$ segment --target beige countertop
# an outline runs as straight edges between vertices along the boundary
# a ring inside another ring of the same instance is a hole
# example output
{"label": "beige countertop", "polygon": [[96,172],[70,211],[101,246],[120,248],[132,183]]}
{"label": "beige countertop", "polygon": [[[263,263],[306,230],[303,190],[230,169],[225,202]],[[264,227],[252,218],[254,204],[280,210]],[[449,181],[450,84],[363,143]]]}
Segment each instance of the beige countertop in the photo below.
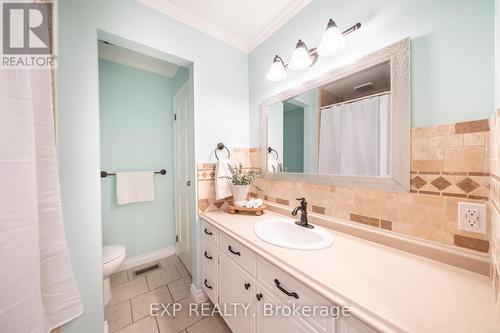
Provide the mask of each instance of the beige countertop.
{"label": "beige countertop", "polygon": [[228,234],[334,303],[340,305],[350,305],[354,316],[383,332],[462,332],[473,333],[500,332],[500,305],[495,303],[492,287],[487,277],[461,269],[328,229],[334,236],[333,246],[322,250],[306,251],[282,248],[262,241],[254,232],[254,224],[266,219],[279,217],[292,220],[288,217],[267,211],[263,216],[241,215],[218,211],[199,214],[202,218]]}

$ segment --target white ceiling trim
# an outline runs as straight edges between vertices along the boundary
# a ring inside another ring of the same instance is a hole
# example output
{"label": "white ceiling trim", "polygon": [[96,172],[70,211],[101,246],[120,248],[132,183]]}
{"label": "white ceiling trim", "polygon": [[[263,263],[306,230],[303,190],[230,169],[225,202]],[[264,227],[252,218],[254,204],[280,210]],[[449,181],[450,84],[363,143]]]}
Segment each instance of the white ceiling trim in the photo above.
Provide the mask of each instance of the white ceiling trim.
{"label": "white ceiling trim", "polygon": [[313,0],[297,0],[277,17],[273,22],[260,31],[253,40],[249,41],[244,40],[225,30],[218,28],[196,16],[191,14],[183,9],[166,1],[158,0],[136,0],[136,1],[186,24],[207,34],[246,53],[250,52],[260,45],[266,39],[275,32]]}
{"label": "white ceiling trim", "polygon": [[290,6],[277,17],[273,21],[273,23],[264,28],[248,45],[248,52],[252,51],[256,48],[270,36],[280,28],[305,7],[313,0],[297,0],[294,4]]}
{"label": "white ceiling trim", "polygon": [[248,52],[248,43],[241,39],[208,23],[180,8],[165,1],[157,0],[137,0],[137,1],[158,11],[182,22],[207,34],[240,50],[246,53]]}

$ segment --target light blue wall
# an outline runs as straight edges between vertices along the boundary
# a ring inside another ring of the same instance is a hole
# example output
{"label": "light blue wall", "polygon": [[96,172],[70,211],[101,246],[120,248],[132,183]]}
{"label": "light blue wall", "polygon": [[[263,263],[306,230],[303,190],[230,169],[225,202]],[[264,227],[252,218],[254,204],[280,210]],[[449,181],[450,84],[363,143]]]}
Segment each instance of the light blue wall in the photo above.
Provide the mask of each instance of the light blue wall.
{"label": "light blue wall", "polygon": [[173,79],[173,88],[174,92],[177,92],[189,79],[189,69],[184,67],[180,67],[176,73]]}
{"label": "light blue wall", "polygon": [[107,177],[102,179],[102,211],[103,245],[121,244],[126,246],[127,257],[135,257],[153,251],[175,245],[174,176],[173,145],[173,123],[172,116],[173,96],[178,89],[187,79],[188,71],[184,67],[176,80],[165,76],[100,59],[99,64],[99,84],[101,155],[101,169],[110,172],[118,171],[167,170],[167,175],[155,175],[155,201],[136,203],[118,206],[116,202],[116,177]]}
{"label": "light blue wall", "polygon": [[[490,117],[494,104],[494,0],[362,0],[354,1],[332,0],[314,0],[251,53],[249,58],[250,90],[250,141],[252,146],[259,146],[260,111],[259,106],[262,100],[340,66],[401,39],[411,36],[412,90],[412,126],[417,127],[456,122]],[[362,22],[362,29],[349,36],[347,49],[336,56],[320,58],[317,64],[308,70],[300,72],[289,72],[289,76],[285,81],[277,83],[267,81],[265,77],[274,55],[279,54],[287,63],[299,37],[310,47],[317,46],[330,16],[334,18],[340,28],[346,28],[357,22]]]}
{"label": "light blue wall", "polygon": [[[74,272],[84,304],[85,313],[64,327],[64,333],[103,332],[101,202],[99,115],[97,39],[102,36],[118,45],[168,60],[167,55],[173,55],[192,63],[190,74],[190,90],[192,94],[193,126],[191,135],[197,134],[190,155],[194,156],[191,171],[191,178],[195,184],[195,162],[209,162],[216,143],[221,141],[232,147],[248,147],[248,55],[133,0],[64,0],[57,2],[58,61],[57,66],[57,128],[61,189],[65,229]],[[193,283],[200,287],[200,227],[196,215],[195,200],[193,200],[192,215],[193,269]],[[227,126],[227,124],[242,124],[242,126]],[[193,185],[192,190],[194,199],[196,189]],[[154,49],[156,54],[147,53]]]}
{"label": "light blue wall", "polygon": [[495,110],[500,108],[500,0],[495,0]]}

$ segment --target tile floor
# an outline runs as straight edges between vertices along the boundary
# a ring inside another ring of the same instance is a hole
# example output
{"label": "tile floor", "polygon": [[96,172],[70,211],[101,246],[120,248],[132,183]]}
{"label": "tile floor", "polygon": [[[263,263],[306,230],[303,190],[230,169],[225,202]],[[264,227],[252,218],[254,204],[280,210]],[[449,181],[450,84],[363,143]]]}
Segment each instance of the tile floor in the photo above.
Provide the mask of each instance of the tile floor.
{"label": "tile floor", "polygon": [[[193,302],[190,296],[191,277],[186,269],[177,256],[173,255],[162,259],[157,262],[145,264],[126,271],[115,273],[110,277],[112,292],[112,299],[105,311],[105,316],[109,326],[109,333],[230,333],[230,330],[220,316],[207,317],[197,316],[189,316],[187,303]],[[161,316],[155,317],[150,315],[150,303],[167,303],[178,302],[184,305],[179,313],[174,316]],[[142,268],[149,266],[155,263],[160,263],[160,268],[135,276],[134,272]]]}

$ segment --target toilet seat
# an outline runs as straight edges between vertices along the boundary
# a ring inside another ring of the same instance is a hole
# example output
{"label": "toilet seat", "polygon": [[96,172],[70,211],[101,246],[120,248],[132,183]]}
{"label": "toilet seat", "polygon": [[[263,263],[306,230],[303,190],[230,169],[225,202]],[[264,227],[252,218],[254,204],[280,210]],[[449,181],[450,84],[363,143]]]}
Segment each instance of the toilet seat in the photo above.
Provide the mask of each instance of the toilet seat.
{"label": "toilet seat", "polygon": [[110,246],[103,246],[103,251],[102,256],[103,260],[103,264],[105,264],[125,255],[125,247],[121,245],[114,245]]}

